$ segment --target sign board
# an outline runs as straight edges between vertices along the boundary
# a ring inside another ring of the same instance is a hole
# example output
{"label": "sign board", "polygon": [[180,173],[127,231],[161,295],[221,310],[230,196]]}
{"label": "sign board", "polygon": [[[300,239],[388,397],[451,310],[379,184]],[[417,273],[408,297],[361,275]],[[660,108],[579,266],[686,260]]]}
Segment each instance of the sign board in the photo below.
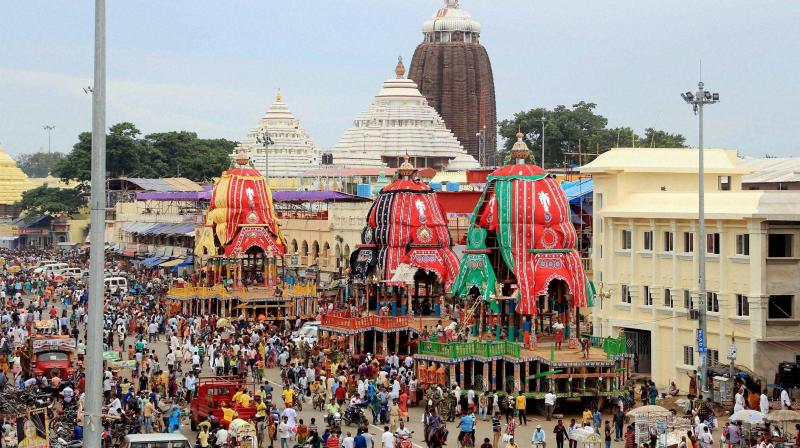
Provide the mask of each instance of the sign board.
{"label": "sign board", "polygon": [[116,369],[132,369],[136,367],[136,360],[126,360],[122,361],[114,361],[110,363],[110,367]]}
{"label": "sign board", "polygon": [[115,351],[106,351],[104,352],[103,353],[103,359],[109,361],[116,361],[120,360],[119,353]]}
{"label": "sign board", "polygon": [[295,265],[299,264],[299,257],[297,256],[291,256],[290,263],[291,265]]}
{"label": "sign board", "polygon": [[699,353],[703,353],[707,350],[705,337],[705,333],[702,329],[698,329],[697,332],[697,343],[698,351]]}
{"label": "sign board", "polygon": [[735,344],[732,343],[728,345],[727,358],[728,360],[735,361],[737,358],[737,349]]}
{"label": "sign board", "polygon": [[71,352],[76,349],[76,343],[74,339],[68,338],[44,338],[40,339],[33,339],[32,344],[33,352],[36,353],[46,351],[62,351]]}

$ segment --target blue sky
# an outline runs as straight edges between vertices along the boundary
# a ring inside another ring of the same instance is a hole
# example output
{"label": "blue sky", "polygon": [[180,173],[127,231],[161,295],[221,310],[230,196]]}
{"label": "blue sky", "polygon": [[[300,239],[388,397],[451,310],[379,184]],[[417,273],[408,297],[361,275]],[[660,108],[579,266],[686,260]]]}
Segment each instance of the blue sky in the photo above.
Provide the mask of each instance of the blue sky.
{"label": "blue sky", "polygon": [[[678,93],[696,88],[699,60],[703,60],[703,77],[708,87],[720,93],[723,101],[707,110],[706,145],[738,149],[748,155],[798,155],[796,105],[800,103],[798,43],[800,39],[800,1],[625,0],[462,0],[461,5],[482,23],[482,40],[492,59],[497,92],[498,120],[524,109],[593,100],[612,126],[628,125],[640,131],[649,126],[684,133],[691,145],[697,142],[696,121]],[[421,37],[420,26],[443,2],[439,0],[358,0],[108,1],[108,122],[133,121],[144,133],[172,130],[193,130],[203,137],[243,138],[270,104],[278,87],[319,146],[329,150],[393,72],[398,54],[409,61]],[[91,128],[91,101],[81,88],[92,84],[93,2],[85,0],[32,0],[0,3],[0,142],[11,155],[34,151],[48,144],[43,124],[54,124],[53,150],[69,151],[80,132]]]}

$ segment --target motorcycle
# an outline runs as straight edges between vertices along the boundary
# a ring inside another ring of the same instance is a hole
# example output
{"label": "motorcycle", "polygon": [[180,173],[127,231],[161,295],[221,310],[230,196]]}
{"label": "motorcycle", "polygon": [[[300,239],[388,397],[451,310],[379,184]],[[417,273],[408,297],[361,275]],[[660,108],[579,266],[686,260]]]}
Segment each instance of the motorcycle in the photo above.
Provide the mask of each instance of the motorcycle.
{"label": "motorcycle", "polygon": [[68,441],[60,437],[59,437],[54,445],[55,448],[82,448],[83,444],[81,440],[76,440]]}
{"label": "motorcycle", "polygon": [[326,402],[325,398],[322,393],[316,392],[318,393],[315,393],[312,399],[312,407],[321,411],[324,409],[325,403]]}
{"label": "motorcycle", "polygon": [[336,432],[341,432],[342,422],[342,417],[340,413],[336,411],[336,413],[328,416],[328,427],[331,433]]}
{"label": "motorcycle", "polygon": [[351,406],[344,414],[343,418],[345,425],[350,426],[354,424],[359,427],[362,423],[368,421],[365,415],[362,407],[358,406]]}
{"label": "motorcycle", "polygon": [[413,448],[412,437],[413,431],[410,433],[401,435],[396,433],[395,435],[396,441],[396,445],[400,448]]}

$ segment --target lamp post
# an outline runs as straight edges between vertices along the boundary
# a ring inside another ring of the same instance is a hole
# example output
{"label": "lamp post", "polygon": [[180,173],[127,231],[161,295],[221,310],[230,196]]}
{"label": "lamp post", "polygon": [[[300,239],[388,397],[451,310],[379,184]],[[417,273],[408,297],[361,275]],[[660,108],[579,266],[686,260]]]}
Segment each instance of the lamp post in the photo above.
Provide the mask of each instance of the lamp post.
{"label": "lamp post", "polygon": [[103,371],[102,346],[104,294],[104,258],[106,195],[106,32],[106,0],[95,0],[94,85],[92,92],[91,190],[90,203],[91,213],[90,232],[89,294],[86,351],[86,400],[82,422],[85,430],[83,441],[86,448],[99,448],[101,444],[102,421],[102,393]]}
{"label": "lamp post", "polygon": [[275,144],[271,138],[267,129],[265,127],[263,134],[257,136],[257,142],[262,144],[264,146],[265,156],[265,164],[264,177],[269,185],[269,146]]}
{"label": "lamp post", "polygon": [[478,154],[479,154],[478,159],[480,166],[483,167],[487,166],[487,161],[485,143],[486,126],[484,126],[480,132],[476,133],[476,137],[478,138],[479,149]]}
{"label": "lamp post", "polygon": [[703,145],[704,133],[703,113],[705,105],[717,103],[720,98],[718,93],[712,93],[705,90],[704,84],[701,80],[698,84],[698,90],[694,95],[690,91],[681,94],[682,98],[693,107],[693,111],[699,118],[699,137],[698,148],[699,158],[698,181],[699,194],[698,233],[698,262],[699,266],[698,277],[699,296],[698,325],[698,352],[700,356],[700,375],[702,379],[701,388],[703,393],[708,394],[708,369],[707,350],[705,342],[707,333],[707,303],[705,267],[706,247],[706,237],[704,225],[704,149]]}
{"label": "lamp post", "polygon": [[544,169],[545,167],[545,126],[547,119],[544,115],[542,118],[535,121],[540,121],[542,125],[541,140],[541,168]]}
{"label": "lamp post", "polygon": [[48,132],[48,155],[50,155],[51,151],[51,134],[55,127],[54,125],[43,125],[43,129]]}

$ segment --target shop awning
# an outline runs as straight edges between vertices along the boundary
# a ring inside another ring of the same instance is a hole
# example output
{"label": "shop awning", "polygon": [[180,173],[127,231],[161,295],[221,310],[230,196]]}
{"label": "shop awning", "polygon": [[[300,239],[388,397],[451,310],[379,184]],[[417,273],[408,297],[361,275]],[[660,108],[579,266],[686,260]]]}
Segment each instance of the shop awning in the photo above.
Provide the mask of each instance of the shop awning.
{"label": "shop awning", "polygon": [[160,259],[160,257],[150,257],[143,260],[138,261],[139,264],[143,264],[146,265]]}
{"label": "shop awning", "polygon": [[174,267],[179,265],[185,261],[185,259],[181,258],[178,258],[163,262],[158,265],[159,268],[167,268]]}
{"label": "shop awning", "polygon": [[165,261],[166,260],[160,257],[150,257],[152,258],[146,260],[146,262],[142,262],[141,264],[149,268],[153,268],[157,266],[161,263]]}

